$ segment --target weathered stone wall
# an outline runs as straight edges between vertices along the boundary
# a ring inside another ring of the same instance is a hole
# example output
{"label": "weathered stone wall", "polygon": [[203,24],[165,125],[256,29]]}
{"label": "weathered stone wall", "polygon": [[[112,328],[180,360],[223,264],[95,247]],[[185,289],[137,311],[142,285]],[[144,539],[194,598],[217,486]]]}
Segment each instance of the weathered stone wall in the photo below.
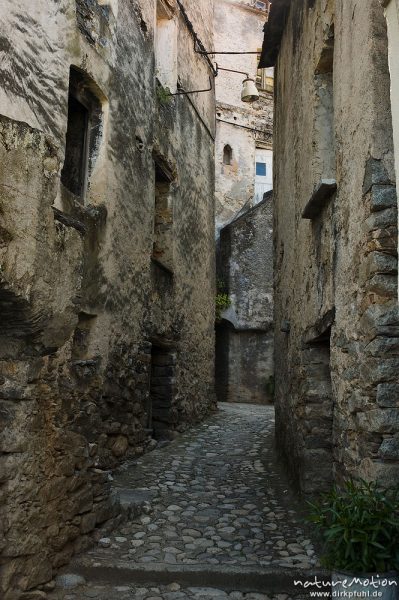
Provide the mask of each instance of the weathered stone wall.
{"label": "weathered stone wall", "polygon": [[[262,91],[258,102],[246,104],[241,101],[242,82],[245,76],[220,70],[216,83],[217,115],[217,129],[215,155],[216,181],[216,226],[217,232],[243,207],[246,202],[253,199],[255,179],[255,151],[257,146],[272,149],[273,93]],[[267,17],[266,13],[238,0],[218,0],[215,4],[215,49],[220,51],[245,52],[257,51],[261,46],[263,26]],[[216,55],[215,60],[223,67],[244,72],[255,78],[257,70],[257,55]],[[232,161],[230,166],[223,163],[223,149],[227,144],[232,148]]]}
{"label": "weathered stone wall", "polygon": [[[118,507],[110,493],[109,471],[123,459],[142,453],[148,442],[148,415],[151,387],[151,345],[168,343],[176,362],[169,428],[181,429],[207,413],[213,404],[214,220],[214,165],[213,160],[214,94],[166,99],[156,91],[154,64],[155,1],[118,0],[106,6],[94,0],[31,1],[4,1],[0,8],[2,50],[6,59],[1,63],[0,116],[0,406],[0,502],[3,507],[0,532],[2,599],[18,599],[24,592],[51,579],[54,570],[89,543],[93,529],[118,513]],[[102,109],[98,141],[90,158],[90,180],[84,204],[60,183],[67,126],[69,70],[72,64],[85,74]],[[155,178],[154,157],[170,175],[173,210],[173,270],[169,272],[152,259],[154,227]],[[197,89],[207,83],[210,71],[204,59],[193,52],[193,41],[178,10],[178,73],[184,89]],[[212,47],[212,0],[200,0],[186,10],[205,46]]]}
{"label": "weathered stone wall", "polygon": [[[303,491],[314,492],[328,486],[333,478],[354,475],[391,484],[399,480],[399,429],[398,380],[399,364],[397,286],[397,205],[394,181],[392,130],[390,109],[386,27],[382,6],[373,0],[320,0],[303,2],[293,0],[286,23],[277,63],[275,122],[275,223],[276,406],[278,441]],[[337,191],[326,196],[311,197],[320,180],[325,178],[336,178]],[[306,207],[308,218],[302,218]],[[314,212],[309,218],[309,205]]]}
{"label": "weathered stone wall", "polygon": [[385,14],[387,22],[388,42],[388,50],[391,86],[391,107],[393,126],[393,133],[395,156],[396,186],[399,178],[399,100],[399,64],[396,58],[399,51],[399,5],[398,0],[381,0],[381,4],[385,7]]}
{"label": "weathered stone wall", "polygon": [[272,193],[268,193],[264,200],[255,206],[245,210],[235,219],[221,230],[220,241],[220,252],[221,256],[219,276],[224,283],[232,305],[223,312],[221,322],[217,325],[216,338],[216,378],[218,399],[222,401],[267,403],[273,400],[273,266],[273,206]]}
{"label": "weathered stone wall", "polygon": [[[272,93],[266,98],[256,103],[259,108],[259,113],[252,109],[234,107],[217,103],[217,131],[215,152],[216,158],[216,225],[217,231],[232,219],[237,212],[248,202],[254,203],[255,187],[255,154],[258,147],[272,150]],[[233,156],[231,165],[223,164],[223,150],[227,144],[232,148]],[[263,118],[265,111],[269,113],[266,119]]]}
{"label": "weathered stone wall", "polygon": [[[241,99],[242,82],[245,76],[220,70],[216,81],[217,121],[215,158],[216,180],[216,192],[215,196],[218,278],[233,304],[224,315],[216,330],[216,374],[217,394],[219,401],[264,402],[271,399],[273,367],[272,350],[272,224],[271,201],[253,212],[251,208],[255,203],[255,158],[257,148],[272,150],[273,95],[271,91],[260,90],[259,101],[246,105]],[[227,52],[255,52],[261,47],[262,31],[268,13],[256,8],[250,3],[237,0],[218,0],[215,4],[215,50]],[[226,54],[215,57],[221,67],[241,71],[256,79],[258,60],[257,54]],[[231,149],[231,160],[226,164],[224,153],[226,147]]]}

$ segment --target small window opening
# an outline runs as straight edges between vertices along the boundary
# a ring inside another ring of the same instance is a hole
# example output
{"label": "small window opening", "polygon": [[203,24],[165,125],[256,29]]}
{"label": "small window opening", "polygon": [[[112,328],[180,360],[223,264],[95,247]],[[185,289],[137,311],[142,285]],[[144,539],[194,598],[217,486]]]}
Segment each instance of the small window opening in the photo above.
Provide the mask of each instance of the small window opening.
{"label": "small window opening", "polygon": [[81,196],[84,186],[87,167],[87,140],[89,113],[87,109],[77,99],[70,95],[68,103],[68,127],[66,137],[66,147],[65,160],[61,178],[62,182],[71,192],[77,196]]}
{"label": "small window opening", "polygon": [[165,268],[170,271],[173,271],[173,197],[171,187],[173,177],[163,165],[160,161],[155,160],[155,196],[154,233],[153,252],[152,257]]}
{"label": "small window opening", "polygon": [[334,57],[334,26],[331,25],[324,43],[315,72],[314,81],[314,124],[312,145],[313,147],[313,169],[314,185],[316,186],[321,179],[335,179],[336,173],[335,137],[334,128],[334,92],[333,79]]}
{"label": "small window opening", "polygon": [[271,4],[269,0],[255,0],[253,4],[255,8],[256,8],[269,14],[270,8],[270,4]]}
{"label": "small window opening", "polygon": [[176,91],[177,87],[177,23],[174,12],[166,0],[157,0],[156,11],[156,29],[155,52],[156,74],[159,83],[165,88],[169,89],[172,93]]}
{"label": "small window opening", "polygon": [[[256,84],[259,90],[269,92],[273,92],[274,86],[274,68],[270,67],[271,68],[258,68],[256,78]],[[259,64],[261,57],[262,50],[258,48],[257,60],[257,64]]]}
{"label": "small window opening", "polygon": [[223,164],[227,165],[231,165],[232,163],[232,149],[230,145],[226,145],[224,146],[223,155]]}
{"label": "small window opening", "polygon": [[266,177],[267,175],[267,167],[266,163],[262,162],[256,162],[256,175]]}
{"label": "small window opening", "polygon": [[101,102],[93,92],[94,83],[88,76],[78,69],[71,67],[70,74],[68,105],[68,115],[64,164],[61,174],[61,181],[68,190],[83,201],[89,184],[89,179],[97,157],[102,130],[102,115]]}

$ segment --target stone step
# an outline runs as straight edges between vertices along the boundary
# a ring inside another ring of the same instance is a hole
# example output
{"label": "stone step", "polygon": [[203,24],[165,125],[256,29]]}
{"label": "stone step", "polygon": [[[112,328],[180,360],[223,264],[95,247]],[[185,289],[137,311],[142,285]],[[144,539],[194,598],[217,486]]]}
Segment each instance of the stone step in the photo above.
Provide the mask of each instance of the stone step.
{"label": "stone step", "polygon": [[[331,580],[330,572],[320,569],[304,570],[263,567],[232,566],[197,564],[193,565],[160,563],[142,564],[120,561],[111,565],[109,559],[77,557],[69,567],[67,572],[77,574],[85,578],[86,582],[119,585],[165,585],[176,583],[184,587],[212,587],[221,589],[227,592],[237,591],[262,593],[270,595],[285,594],[292,596],[307,595],[309,588],[305,587],[304,583],[319,581],[327,585]],[[313,585],[310,590],[318,590]]]}

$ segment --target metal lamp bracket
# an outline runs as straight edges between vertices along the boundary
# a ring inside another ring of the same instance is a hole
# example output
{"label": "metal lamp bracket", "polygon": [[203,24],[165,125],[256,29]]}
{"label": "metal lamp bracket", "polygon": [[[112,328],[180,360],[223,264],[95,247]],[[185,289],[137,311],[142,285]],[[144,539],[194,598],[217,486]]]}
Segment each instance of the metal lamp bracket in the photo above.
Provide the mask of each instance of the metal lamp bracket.
{"label": "metal lamp bracket", "polygon": [[209,76],[209,88],[197,90],[186,91],[180,86],[178,86],[178,91],[174,93],[169,93],[166,95],[170,96],[187,95],[191,94],[198,93],[208,92],[213,90],[213,81],[211,76]]}

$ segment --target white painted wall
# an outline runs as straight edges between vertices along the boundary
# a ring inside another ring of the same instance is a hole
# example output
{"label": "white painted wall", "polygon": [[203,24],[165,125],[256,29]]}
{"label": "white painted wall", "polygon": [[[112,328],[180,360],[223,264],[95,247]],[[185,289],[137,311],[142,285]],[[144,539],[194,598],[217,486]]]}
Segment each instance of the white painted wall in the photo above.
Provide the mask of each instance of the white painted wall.
{"label": "white painted wall", "polygon": [[169,14],[165,11],[160,10],[161,3],[158,3],[156,26],[155,53],[156,59],[156,75],[163,87],[168,88],[172,93],[176,92],[177,86],[177,18],[173,13]]}
{"label": "white painted wall", "polygon": [[399,0],[390,0],[386,7],[386,14],[388,30],[389,50],[389,63],[391,78],[391,106],[393,122],[393,131],[395,154],[395,164],[397,183],[397,189],[399,192]]}
{"label": "white painted wall", "polygon": [[254,203],[260,202],[263,198],[264,193],[273,189],[273,152],[269,149],[256,148],[255,157],[255,198]]}
{"label": "white painted wall", "polygon": [[[217,0],[215,4],[215,51],[222,51],[243,52],[256,51],[262,46],[263,38],[263,28],[267,17],[266,13],[252,9],[238,0]],[[246,76],[221,70],[216,80],[216,87],[217,101],[226,104],[242,107],[241,95],[242,83]],[[258,59],[256,54],[235,55],[215,55],[215,61],[222,67],[245,72],[256,79]]]}
{"label": "white painted wall", "polygon": [[[243,75],[221,71],[216,79],[217,121],[216,152],[216,174],[215,217],[217,233],[247,202],[255,203],[255,154],[257,146],[270,149],[265,151],[271,156],[272,141],[273,97],[271,93],[262,93],[259,101],[252,104],[242,102],[241,94]],[[244,3],[240,0],[215,0],[215,17],[214,46],[216,51],[256,51],[262,46],[263,36],[263,28],[268,14],[253,8],[249,2]],[[221,67],[247,72],[256,79],[258,59],[256,54],[237,55],[216,55],[215,59]],[[223,148],[228,143],[233,151],[232,165],[223,165]],[[259,179],[258,186],[269,183],[269,180]]]}

